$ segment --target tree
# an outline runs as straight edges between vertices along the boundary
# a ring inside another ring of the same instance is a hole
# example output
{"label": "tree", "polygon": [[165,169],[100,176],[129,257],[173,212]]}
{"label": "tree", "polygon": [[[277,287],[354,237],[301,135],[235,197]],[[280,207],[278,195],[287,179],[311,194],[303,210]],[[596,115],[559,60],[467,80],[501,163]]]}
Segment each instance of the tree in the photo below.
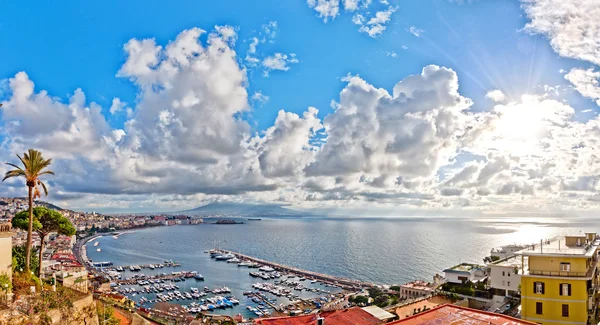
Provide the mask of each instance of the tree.
{"label": "tree", "polygon": [[[12,261],[13,273],[24,270],[26,262],[26,248],[25,244],[20,246],[12,246]],[[33,269],[37,269],[39,264],[38,256],[32,253],[31,266]]]}
{"label": "tree", "polygon": [[29,220],[27,238],[26,263],[26,271],[29,272],[31,258],[33,210],[33,199],[41,196],[38,186],[41,186],[46,196],[48,195],[47,186],[38,178],[41,176],[47,174],[55,175],[53,171],[46,169],[51,163],[52,159],[44,159],[40,151],[33,149],[29,149],[22,157],[17,154],[17,156],[23,165],[23,168],[11,163],[5,163],[8,165],[15,168],[15,169],[7,171],[3,179],[3,181],[10,178],[17,177],[24,177],[28,188]]}
{"label": "tree", "polygon": [[396,285],[392,286],[391,285],[390,290],[397,292],[400,292],[400,286]]}
{"label": "tree", "polygon": [[37,232],[40,238],[39,261],[38,276],[41,277],[42,273],[42,257],[45,241],[45,237],[49,234],[55,232],[62,235],[72,236],[77,231],[70,221],[60,213],[54,210],[39,206],[33,209],[33,218],[32,223],[28,222],[28,211],[22,211],[16,214],[12,221],[12,226],[21,229],[25,229],[31,223],[34,231]]}

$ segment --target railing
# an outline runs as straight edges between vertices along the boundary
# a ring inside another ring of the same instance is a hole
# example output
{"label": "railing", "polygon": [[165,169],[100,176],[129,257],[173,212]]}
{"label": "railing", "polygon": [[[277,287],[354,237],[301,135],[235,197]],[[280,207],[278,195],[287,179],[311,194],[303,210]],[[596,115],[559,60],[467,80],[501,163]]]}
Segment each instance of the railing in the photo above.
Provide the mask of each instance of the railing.
{"label": "railing", "polygon": [[0,232],[10,232],[11,230],[11,224],[9,223],[0,223]]}
{"label": "railing", "polygon": [[561,271],[549,271],[533,270],[529,269],[529,275],[551,276],[574,277],[586,277],[586,276],[588,272],[581,272]]}

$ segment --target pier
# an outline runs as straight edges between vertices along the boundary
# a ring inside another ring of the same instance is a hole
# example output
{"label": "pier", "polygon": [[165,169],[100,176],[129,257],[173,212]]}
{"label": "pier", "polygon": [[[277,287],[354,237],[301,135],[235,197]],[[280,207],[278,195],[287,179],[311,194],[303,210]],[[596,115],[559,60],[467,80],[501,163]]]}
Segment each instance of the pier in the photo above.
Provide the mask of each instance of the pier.
{"label": "pier", "polygon": [[250,261],[274,268],[276,270],[295,274],[321,281],[326,284],[335,285],[348,290],[359,290],[366,288],[376,287],[377,284],[366,282],[328,275],[310,271],[304,270],[281,264],[261,259],[251,256],[231,251],[220,249],[218,249],[219,252],[225,254],[231,254],[240,259]]}

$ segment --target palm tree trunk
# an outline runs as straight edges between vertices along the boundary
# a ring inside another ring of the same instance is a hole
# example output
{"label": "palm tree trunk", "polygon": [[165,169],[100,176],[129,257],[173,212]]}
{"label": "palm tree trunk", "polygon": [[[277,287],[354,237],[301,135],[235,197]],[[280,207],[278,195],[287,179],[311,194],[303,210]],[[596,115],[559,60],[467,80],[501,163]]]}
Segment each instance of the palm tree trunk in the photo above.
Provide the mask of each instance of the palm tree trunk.
{"label": "palm tree trunk", "polygon": [[32,244],[32,231],[33,209],[33,197],[32,192],[33,188],[32,186],[28,186],[29,204],[29,220],[27,237],[26,258],[26,265],[25,272],[28,273],[30,272],[31,248]]}
{"label": "palm tree trunk", "polygon": [[43,252],[45,241],[44,243],[45,235],[40,233],[41,240],[40,244],[39,261],[38,272],[38,276],[42,281],[42,262]]}

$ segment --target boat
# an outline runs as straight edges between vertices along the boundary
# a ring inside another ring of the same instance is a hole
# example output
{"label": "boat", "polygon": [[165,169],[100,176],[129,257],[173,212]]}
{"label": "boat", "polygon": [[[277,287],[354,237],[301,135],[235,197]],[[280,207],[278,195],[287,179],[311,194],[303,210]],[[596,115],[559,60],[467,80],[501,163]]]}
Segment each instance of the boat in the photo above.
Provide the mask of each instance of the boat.
{"label": "boat", "polygon": [[258,268],[261,266],[257,263],[253,262],[249,262],[247,265],[248,268]]}
{"label": "boat", "polygon": [[195,276],[194,274],[194,279],[201,281],[204,281],[204,277],[200,274],[196,274]]}
{"label": "boat", "polygon": [[236,257],[235,257],[233,258],[232,258],[228,260],[227,259],[227,263],[239,263],[242,261]]}
{"label": "boat", "polygon": [[226,253],[228,254],[220,255],[216,256],[215,258],[216,260],[225,261],[236,257],[232,254],[230,253]]}
{"label": "boat", "polygon": [[97,252],[101,252],[101,248],[97,248],[96,252],[97,250]]}
{"label": "boat", "polygon": [[94,246],[98,246],[99,244],[99,242],[95,242],[94,245]]}
{"label": "boat", "polygon": [[264,267],[260,267],[259,270],[259,271],[268,272],[272,272],[276,271],[271,267],[267,266],[262,266]]}
{"label": "boat", "polygon": [[248,220],[253,221],[259,221],[263,219],[259,218],[248,218]]}

